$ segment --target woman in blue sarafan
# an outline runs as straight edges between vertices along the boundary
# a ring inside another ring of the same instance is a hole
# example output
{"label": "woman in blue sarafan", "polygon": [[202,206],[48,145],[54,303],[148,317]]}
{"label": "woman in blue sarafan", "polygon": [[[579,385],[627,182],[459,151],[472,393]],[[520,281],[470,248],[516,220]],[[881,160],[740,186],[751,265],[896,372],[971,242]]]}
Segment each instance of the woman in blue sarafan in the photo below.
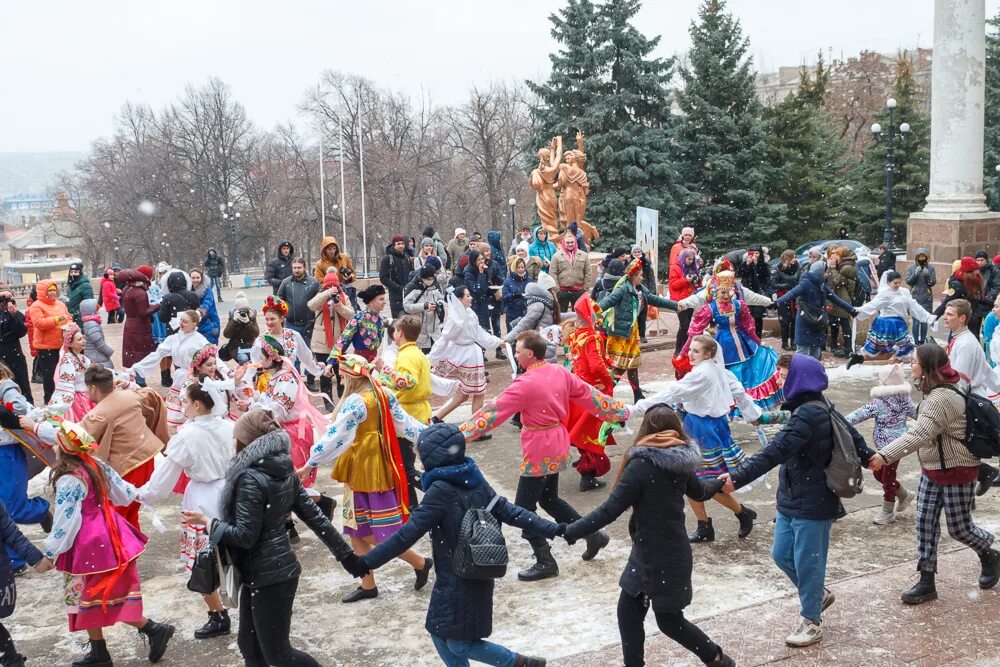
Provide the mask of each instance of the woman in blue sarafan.
{"label": "woman in blue sarafan", "polygon": [[732,271],[724,270],[716,274],[709,287],[709,302],[696,312],[690,325],[688,340],[679,354],[685,357],[693,336],[705,333],[710,326],[715,327],[714,338],[722,350],[726,369],[732,372],[744,387],[747,393],[762,410],[771,410],[781,402],[781,396],[778,381],[777,354],[773,349],[761,343],[756,334],[753,319],[744,303],[735,298],[735,275]]}

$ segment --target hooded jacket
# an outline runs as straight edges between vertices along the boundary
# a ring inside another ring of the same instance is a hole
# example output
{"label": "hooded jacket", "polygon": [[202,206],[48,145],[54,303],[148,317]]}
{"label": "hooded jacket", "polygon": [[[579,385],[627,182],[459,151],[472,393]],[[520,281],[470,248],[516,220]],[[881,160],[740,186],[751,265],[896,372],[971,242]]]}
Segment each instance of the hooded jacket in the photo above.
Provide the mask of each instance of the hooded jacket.
{"label": "hooded jacket", "polygon": [[101,292],[102,304],[107,313],[118,310],[121,305],[119,291],[115,279],[106,276],[101,279],[100,288]]}
{"label": "hooded jacket", "polygon": [[[391,537],[364,556],[361,561],[369,568],[378,568],[408,549],[427,532],[431,532],[435,577],[424,628],[434,637],[472,642],[490,636],[492,629],[494,580],[490,579],[478,580],[463,578],[454,573],[452,560],[467,507],[485,508],[497,494],[484,478],[473,460],[467,457],[464,437],[455,424],[439,424],[431,426],[422,433],[416,445],[425,471],[422,477],[423,497],[407,523]],[[499,497],[490,512],[498,521],[536,533],[550,539],[556,535],[557,525]]]}
{"label": "hooded jacket", "polygon": [[50,297],[47,291],[51,285],[58,288],[57,282],[46,279],[37,282],[36,289],[38,299],[32,303],[28,311],[33,329],[32,344],[36,350],[57,350],[62,347],[63,335],[61,327],[69,321],[70,317],[66,305],[56,297]]}
{"label": "hooded jacket", "polygon": [[647,594],[655,611],[676,612],[688,606],[692,599],[692,551],[685,529],[685,496],[697,501],[708,500],[721,488],[721,480],[700,480],[694,471],[702,465],[701,451],[695,443],[678,441],[675,431],[654,434],[678,442],[671,446],[633,446],[627,453],[624,473],[605,501],[586,516],[570,524],[566,530],[566,540],[578,540],[610,524],[628,510],[633,509],[627,526],[633,547],[618,583],[623,591],[633,597],[643,593]]}
{"label": "hooded jacket", "polygon": [[80,312],[83,323],[81,328],[86,342],[84,354],[92,361],[109,369],[114,367],[111,359],[114,352],[113,348],[106,342],[101,325],[101,319],[97,312],[98,308],[96,299],[87,299],[80,303]]}
{"label": "hooded jacket", "polygon": [[797,298],[800,306],[795,325],[795,342],[797,346],[817,347],[823,345],[826,339],[826,327],[816,327],[807,325],[803,318],[802,311],[802,303],[817,309],[825,307],[827,301],[831,301],[850,313],[854,312],[853,306],[834,294],[825,280],[823,274],[806,270],[795,287],[788,291],[775,302],[780,306]]}
{"label": "hooded jacket", "polygon": [[169,332],[174,333],[177,329],[171,328],[170,321],[185,310],[196,310],[200,308],[200,299],[190,288],[191,282],[187,273],[178,269],[172,269],[162,281],[165,294],[162,299],[158,313],[158,318],[167,327]]}
{"label": "hooded jacket", "polygon": [[[67,280],[67,306],[70,314],[79,326],[81,325],[80,314],[80,303],[85,299],[90,299],[95,297],[92,285],[89,278],[81,273],[81,275]],[[81,265],[73,265],[81,268]]]}
{"label": "hooded jacket", "polygon": [[218,345],[221,324],[214,293],[209,282],[203,279],[202,283],[193,291],[199,299],[199,308],[202,314],[197,329],[211,344]]}
{"label": "hooded jacket", "polygon": [[506,278],[508,271],[507,263],[504,260],[505,255],[502,249],[502,233],[498,231],[487,231],[487,241],[490,247],[492,254],[492,262],[496,263],[496,270],[498,273],[500,284]]}
{"label": "hooded jacket", "polygon": [[919,260],[922,255],[926,261],[922,266],[919,262],[915,262],[908,268],[905,278],[906,283],[909,287],[914,300],[926,310],[931,311],[933,307],[933,298],[932,289],[936,284],[936,270],[929,262],[929,256],[927,248],[919,247],[915,254],[915,259]]}
{"label": "hooded jacket", "polygon": [[203,266],[209,278],[221,278],[225,273],[225,265],[223,260],[214,248],[209,248]]}
{"label": "hooded jacket", "polygon": [[[833,520],[845,514],[841,501],[827,486],[825,470],[831,459],[833,447],[831,418],[826,409],[810,402],[820,401],[833,410],[832,406],[823,395],[828,386],[828,379],[822,363],[810,357],[798,354],[793,356],[783,390],[786,401],[781,408],[792,412],[791,418],[771,441],[737,468],[732,474],[733,483],[738,488],[764,475],[773,467],[780,466],[777,496],[777,511],[788,517],[815,520]],[[857,453],[865,467],[874,453],[853,426],[848,425]]]}
{"label": "hooded jacket", "polygon": [[[275,257],[270,260],[265,271],[265,278],[272,288],[272,293],[276,294],[278,289],[285,278],[291,275],[291,262],[294,256],[294,247],[290,241],[282,240],[277,247]],[[282,256],[281,252],[281,248],[286,245],[290,248],[287,256]]]}
{"label": "hooded jacket", "polygon": [[353,552],[350,547],[312,501],[296,475],[292,465],[289,436],[284,430],[263,434],[235,456],[226,475],[225,485],[219,499],[219,506],[222,518],[212,520],[209,533],[212,544],[228,547],[245,585],[253,589],[289,581],[300,577],[301,568],[289,541],[284,524],[291,511],[316,534],[339,562]]}
{"label": "hooded jacket", "polygon": [[532,236],[533,240],[529,247],[529,256],[538,257],[543,263],[543,270],[548,270],[549,265],[557,250],[555,245],[548,240],[548,233],[544,226],[540,225],[534,228]]}
{"label": "hooded jacket", "polygon": [[[338,278],[344,286],[355,281],[355,272],[351,258],[347,253],[340,250],[339,243],[335,237],[331,235],[323,238],[320,257],[315,263],[313,276],[319,283],[323,281],[328,270],[332,266],[338,270]],[[332,260],[327,258],[327,248],[332,246],[335,251]]]}
{"label": "hooded jacket", "polygon": [[[528,282],[524,289],[526,308],[524,316],[514,322],[512,327],[505,337],[505,341],[513,345],[519,335],[526,331],[537,331],[554,323],[554,309],[558,306],[551,293],[537,282]],[[553,346],[547,346],[546,357],[547,362],[555,358],[556,351]]]}
{"label": "hooded jacket", "polygon": [[122,363],[125,368],[129,368],[152,352],[155,346],[152,334],[152,319],[162,304],[150,304],[148,295],[149,280],[137,271],[125,270],[120,275],[125,284],[122,300],[126,318],[123,329],[122,350]]}
{"label": "hooded jacket", "polygon": [[386,248],[386,253],[383,257],[380,264],[379,278],[382,285],[386,288],[391,300],[402,302],[403,287],[409,282],[412,267],[412,262],[405,252],[399,253],[395,251],[394,244],[390,243]]}

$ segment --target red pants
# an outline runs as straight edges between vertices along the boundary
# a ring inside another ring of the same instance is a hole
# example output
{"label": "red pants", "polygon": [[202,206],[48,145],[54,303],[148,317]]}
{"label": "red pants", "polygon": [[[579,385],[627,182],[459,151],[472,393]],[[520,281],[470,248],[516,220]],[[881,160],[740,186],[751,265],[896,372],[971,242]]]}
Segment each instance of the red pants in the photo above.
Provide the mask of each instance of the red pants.
{"label": "red pants", "polygon": [[896,480],[898,462],[883,466],[881,469],[873,472],[875,479],[881,483],[883,488],[883,498],[885,502],[894,502],[898,491],[901,485]]}
{"label": "red pants", "polygon": [[599,452],[586,450],[579,450],[581,456],[577,466],[577,472],[581,474],[592,474],[597,478],[607,473],[611,469],[610,460],[606,454],[602,451]]}
{"label": "red pants", "polygon": [[[123,476],[123,480],[138,488],[147,482],[152,476],[154,469],[154,459],[150,460],[129,472]],[[139,515],[140,503],[134,502],[127,506],[115,506],[115,510],[137,529],[141,530],[139,522]]]}

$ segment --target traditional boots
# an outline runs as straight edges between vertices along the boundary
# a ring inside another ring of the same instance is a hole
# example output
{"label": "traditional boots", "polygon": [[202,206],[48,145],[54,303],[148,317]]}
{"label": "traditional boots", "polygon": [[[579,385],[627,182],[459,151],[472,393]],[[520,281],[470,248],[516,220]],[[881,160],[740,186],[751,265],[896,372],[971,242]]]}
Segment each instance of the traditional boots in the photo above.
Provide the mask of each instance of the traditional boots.
{"label": "traditional boots", "polygon": [[989,589],[994,587],[1000,580],[1000,552],[990,549],[986,552],[979,554],[982,566],[981,573],[979,580],[979,587],[982,589]]}
{"label": "traditional boots", "polygon": [[332,497],[321,494],[318,500],[316,500],[316,504],[322,513],[328,520],[332,520],[333,513],[337,505],[337,501]]}
{"label": "traditional boots", "polygon": [[715,538],[715,533],[711,518],[704,521],[698,520],[696,531],[689,535],[689,543],[712,542]]}
{"label": "traditional boots", "polygon": [[161,386],[165,388],[170,388],[172,385],[172,378],[170,370],[161,370],[160,378]]}
{"label": "traditional boots", "polygon": [[195,639],[203,639],[216,637],[230,634],[231,630],[231,621],[227,610],[224,609],[220,611],[208,611],[209,620],[200,628],[194,632]]}
{"label": "traditional boots", "polygon": [[536,581],[557,576],[559,573],[558,564],[552,556],[550,546],[546,544],[545,546],[533,547],[534,554],[536,561],[530,568],[523,570],[518,573],[518,579],[522,581]]}
{"label": "traditional boots", "polygon": [[168,644],[175,632],[175,626],[168,624],[163,624],[148,620],[144,626],[138,630],[148,640],[149,646],[148,660],[153,663],[157,662],[164,656]]}
{"label": "traditional boots", "polygon": [[89,640],[89,652],[80,658],[72,662],[72,667],[113,667],[113,663],[107,648],[105,640]]}
{"label": "traditional boots", "polygon": [[903,603],[910,605],[916,605],[928,601],[938,599],[935,583],[935,573],[931,572],[921,571],[919,581],[906,591],[901,594],[901,599]]}
{"label": "traditional boots", "polygon": [[976,496],[983,496],[991,487],[993,482],[1000,473],[1000,469],[994,467],[984,462],[980,462],[977,478],[978,483],[975,493]]}

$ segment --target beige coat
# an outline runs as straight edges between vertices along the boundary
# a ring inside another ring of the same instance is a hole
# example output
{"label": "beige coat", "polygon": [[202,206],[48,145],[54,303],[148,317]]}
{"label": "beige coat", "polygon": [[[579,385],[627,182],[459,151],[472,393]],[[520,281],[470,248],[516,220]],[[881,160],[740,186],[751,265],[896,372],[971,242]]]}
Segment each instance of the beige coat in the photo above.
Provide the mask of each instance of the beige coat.
{"label": "beige coat", "polygon": [[124,476],[148,461],[165,448],[165,443],[161,438],[165,436],[165,426],[163,400],[154,390],[138,390],[117,389],[98,404],[80,421],[80,425],[99,443],[96,455],[109,464],[119,475]]}
{"label": "beige coat", "polygon": [[[328,306],[332,288],[319,292],[307,302],[308,308],[317,314],[310,342],[310,350],[316,354],[329,354],[332,348],[327,343],[324,323],[323,308]],[[349,304],[338,303],[331,307],[331,320],[333,331],[333,347],[336,347],[342,332],[342,317],[345,324],[353,316],[354,311]]]}
{"label": "beige coat", "polygon": [[[937,387],[930,392],[919,405],[916,423],[904,434],[878,451],[889,464],[893,463],[916,451],[922,468],[932,470],[960,467],[978,467],[980,462],[963,443],[965,436],[965,399],[954,391],[945,387]],[[944,455],[944,467],[939,454],[938,442],[939,434]],[[964,392],[968,387],[961,387]]]}
{"label": "beige coat", "polygon": [[592,270],[587,253],[578,250],[575,254],[574,260],[571,264],[569,259],[560,247],[552,258],[549,269],[549,273],[555,280],[560,290],[575,286],[581,286],[585,290],[588,286]]}

